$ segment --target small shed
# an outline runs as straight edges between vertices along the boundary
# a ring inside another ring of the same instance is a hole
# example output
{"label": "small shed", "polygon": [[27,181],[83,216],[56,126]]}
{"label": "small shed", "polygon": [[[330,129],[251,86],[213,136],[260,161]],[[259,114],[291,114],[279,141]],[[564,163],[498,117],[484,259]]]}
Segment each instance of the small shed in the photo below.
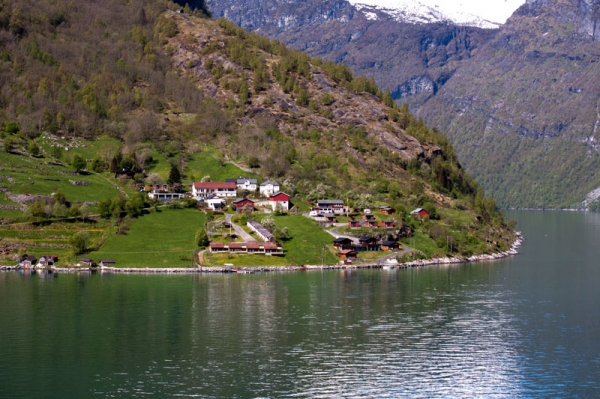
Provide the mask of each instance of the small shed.
{"label": "small shed", "polygon": [[399,243],[396,241],[383,241],[381,244],[381,249],[383,250],[390,251],[394,251],[399,249],[400,247]]}
{"label": "small shed", "polygon": [[348,222],[348,226],[351,227],[358,228],[356,227],[361,227],[361,222],[357,220],[352,220]]}
{"label": "small shed", "polygon": [[352,250],[343,250],[338,253],[338,257],[339,257],[342,259],[356,259],[358,255],[356,251]]}
{"label": "small shed", "polygon": [[416,209],[410,212],[410,215],[417,217],[418,217],[421,219],[428,218],[430,217],[430,213],[424,209],[422,208],[416,208]]}
{"label": "small shed", "polygon": [[382,206],[384,207],[380,207],[380,212],[385,215],[391,215],[396,213],[396,211],[394,208],[387,206]]}
{"label": "small shed", "polygon": [[88,267],[92,267],[96,266],[96,264],[92,259],[88,258],[80,258],[79,261],[79,263],[84,265]]}
{"label": "small shed", "polygon": [[37,263],[37,259],[35,256],[25,255],[21,258],[20,266],[25,268],[29,268],[33,267]]}
{"label": "small shed", "polygon": [[392,228],[396,225],[395,224],[393,220],[389,220],[385,221],[382,221],[382,227],[387,228]]}
{"label": "small shed", "polygon": [[55,261],[54,262],[54,257],[51,255],[45,255],[41,256],[38,262],[40,265],[45,266],[53,266]]}
{"label": "small shed", "polygon": [[99,264],[102,267],[110,267],[117,263],[116,262],[116,261],[108,259],[109,260],[101,260]]}

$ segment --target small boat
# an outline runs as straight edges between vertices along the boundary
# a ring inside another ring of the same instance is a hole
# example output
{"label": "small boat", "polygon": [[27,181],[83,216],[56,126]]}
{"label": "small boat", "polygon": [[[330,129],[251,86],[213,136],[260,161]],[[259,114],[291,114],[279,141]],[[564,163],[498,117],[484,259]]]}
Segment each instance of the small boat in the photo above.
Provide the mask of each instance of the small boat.
{"label": "small boat", "polygon": [[383,265],[382,268],[384,270],[393,270],[395,269],[395,265]]}

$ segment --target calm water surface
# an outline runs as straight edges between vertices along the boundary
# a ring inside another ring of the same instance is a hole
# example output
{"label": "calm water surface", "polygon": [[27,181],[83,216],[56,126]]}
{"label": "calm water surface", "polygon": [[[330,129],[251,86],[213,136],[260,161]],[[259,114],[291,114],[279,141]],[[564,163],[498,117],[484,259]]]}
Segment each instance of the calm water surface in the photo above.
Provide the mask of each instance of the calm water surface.
{"label": "calm water surface", "polygon": [[600,215],[562,212],[511,212],[508,216],[517,219],[526,239],[519,256],[495,262],[393,271],[318,272],[283,274],[193,276],[61,275],[50,277],[0,273],[0,397],[198,397],[209,398],[292,397],[326,398],[333,397],[470,397],[600,397],[600,317]]}

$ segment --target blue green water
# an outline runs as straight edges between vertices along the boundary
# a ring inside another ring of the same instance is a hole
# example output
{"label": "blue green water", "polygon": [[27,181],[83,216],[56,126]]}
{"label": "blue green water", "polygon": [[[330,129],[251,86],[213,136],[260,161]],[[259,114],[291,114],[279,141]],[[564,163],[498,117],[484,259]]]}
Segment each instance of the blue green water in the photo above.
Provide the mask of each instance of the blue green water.
{"label": "blue green water", "polygon": [[512,212],[526,238],[519,256],[495,262],[389,271],[378,270],[232,275],[23,275],[13,272],[0,274],[0,397],[201,397],[205,398],[294,397],[444,397],[598,397],[600,392],[600,319],[597,308],[600,303],[600,215],[562,212]]}

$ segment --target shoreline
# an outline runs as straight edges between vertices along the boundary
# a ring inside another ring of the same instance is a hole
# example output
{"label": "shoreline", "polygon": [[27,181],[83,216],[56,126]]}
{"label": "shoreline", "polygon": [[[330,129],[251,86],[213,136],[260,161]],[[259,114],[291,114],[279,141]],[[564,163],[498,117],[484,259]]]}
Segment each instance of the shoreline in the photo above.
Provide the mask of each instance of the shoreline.
{"label": "shoreline", "polygon": [[[518,249],[522,244],[524,239],[520,232],[516,232],[517,238],[508,251],[491,254],[474,255],[466,258],[460,256],[416,260],[411,262],[382,264],[383,263],[363,264],[350,264],[287,266],[227,267],[169,268],[129,268],[99,267],[95,270],[87,268],[65,268],[51,267],[49,271],[55,273],[77,273],[81,272],[107,274],[178,274],[229,273],[250,274],[260,272],[290,272],[324,270],[380,269],[386,266],[401,269],[434,265],[466,263],[497,260],[517,255]],[[22,269],[17,266],[0,266],[0,271],[13,271],[24,270],[33,271],[44,270],[47,268],[38,268]]]}

